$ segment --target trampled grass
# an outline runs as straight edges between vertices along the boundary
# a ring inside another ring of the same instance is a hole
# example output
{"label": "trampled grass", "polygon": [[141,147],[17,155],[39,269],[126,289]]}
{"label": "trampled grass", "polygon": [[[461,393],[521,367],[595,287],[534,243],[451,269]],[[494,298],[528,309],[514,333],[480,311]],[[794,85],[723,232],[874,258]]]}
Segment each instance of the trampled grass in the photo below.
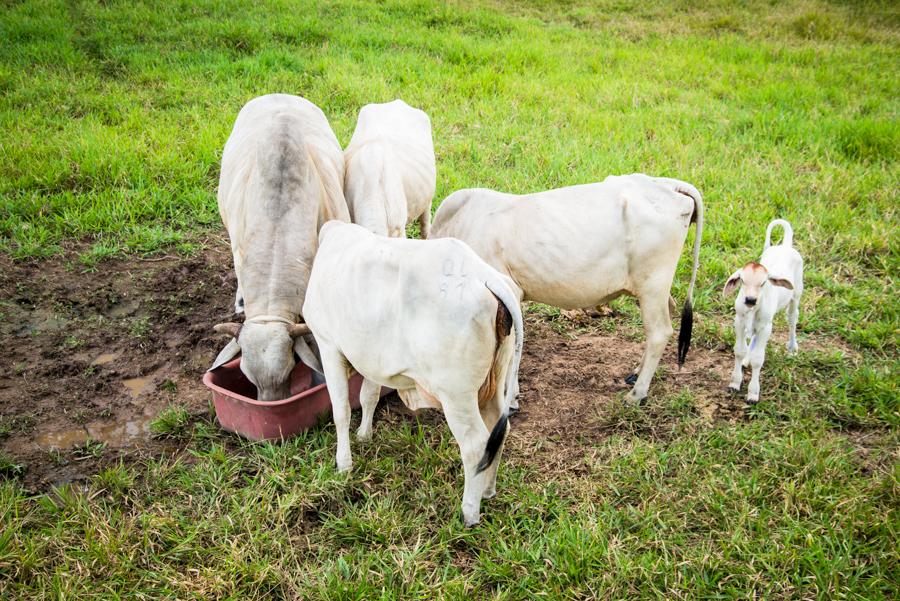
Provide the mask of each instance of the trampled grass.
{"label": "trampled grass", "polygon": [[[690,180],[704,193],[707,217],[697,301],[699,345],[730,344],[729,305],[719,294],[727,274],[760,252],[766,222],[777,216],[789,219],[807,263],[800,355],[791,359],[775,348],[766,363],[767,398],[745,422],[706,424],[692,410],[692,390],[606,415],[610,436],[589,445],[569,474],[550,473],[510,451],[501,470],[498,498],[486,504],[483,525],[466,531],[456,513],[461,492],[458,453],[446,427],[377,428],[373,445],[354,445],[356,464],[350,476],[334,473],[334,433],[326,427],[290,443],[230,448],[206,422],[177,426],[190,429],[192,459],[160,459],[108,469],[83,489],[73,486],[31,498],[4,469],[0,486],[0,595],[15,598],[114,598],[138,595],[185,598],[549,598],[896,598],[900,584],[897,348],[900,325],[897,297],[900,119],[900,11],[890,2],[711,3],[701,9],[684,2],[552,2],[494,0],[469,5],[422,2],[263,3],[5,2],[0,18],[0,249],[17,257],[53,255],[77,239],[85,268],[102,268],[102,258],[118,253],[189,252],[220,227],[215,202],[219,155],[239,107],[255,95],[276,91],[302,94],[323,108],[342,143],[348,142],[360,105],[401,97],[431,114],[438,164],[437,203],[456,188],[482,186],[521,192],[599,180],[611,173],[638,171]],[[687,251],[674,290],[681,299],[687,279]],[[819,340],[821,348],[804,348],[804,337]],[[634,303],[619,301],[628,322]]]}

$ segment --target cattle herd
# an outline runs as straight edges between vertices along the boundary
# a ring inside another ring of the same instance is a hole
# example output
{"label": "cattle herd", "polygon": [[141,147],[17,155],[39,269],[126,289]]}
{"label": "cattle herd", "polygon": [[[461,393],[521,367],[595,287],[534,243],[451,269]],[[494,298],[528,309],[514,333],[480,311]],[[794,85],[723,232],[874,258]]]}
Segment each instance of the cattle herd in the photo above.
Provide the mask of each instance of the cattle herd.
{"label": "cattle herd", "polygon": [[[704,208],[699,190],[684,181],[636,174],[608,177],[601,182],[518,196],[485,189],[461,189],[445,199],[430,222],[437,175],[429,116],[401,101],[363,106],[349,146],[343,151],[322,110],[298,96],[275,94],[255,98],[241,109],[223,152],[218,197],[220,215],[229,234],[237,280],[235,311],[244,314],[244,323],[219,323],[214,329],[231,337],[210,368],[215,369],[241,353],[240,369],[257,388],[258,399],[268,401],[289,397],[289,379],[297,357],[327,379],[337,434],[337,467],[342,471],[351,469],[348,381],[352,369],[362,375],[360,440],[371,437],[373,415],[382,385],[394,388],[407,407],[441,409],[461,451],[465,479],[462,510],[466,526],[479,522],[481,500],[495,495],[497,470],[511,412],[517,409],[518,371],[524,340],[521,300],[532,300],[566,309],[598,306],[626,293],[638,297],[646,338],[643,356],[627,382],[634,385],[627,398],[632,402],[643,400],[671,333],[672,282],[690,224],[696,223],[691,276],[681,320],[677,361],[683,365],[691,338],[693,291],[698,268]],[[788,306],[791,353],[797,349],[795,330],[802,284],[802,259],[791,246],[792,231],[787,221],[775,220],[768,226],[763,257],[735,272],[724,285],[726,294],[741,286],[736,303],[735,365],[730,387],[739,391],[747,363],[753,368],[746,400],[758,401],[760,371],[775,312]],[[406,239],[406,224],[418,220],[422,240]],[[770,246],[771,231],[776,224],[784,228],[783,244]]]}

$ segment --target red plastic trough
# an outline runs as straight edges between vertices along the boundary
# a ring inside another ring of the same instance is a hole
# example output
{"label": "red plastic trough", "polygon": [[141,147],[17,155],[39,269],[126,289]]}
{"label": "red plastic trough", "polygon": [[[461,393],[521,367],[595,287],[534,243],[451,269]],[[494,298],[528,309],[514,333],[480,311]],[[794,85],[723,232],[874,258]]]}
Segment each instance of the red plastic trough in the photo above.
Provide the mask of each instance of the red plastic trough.
{"label": "red plastic trough", "polygon": [[[321,415],[331,413],[331,403],[326,384],[313,385],[313,371],[299,360],[291,374],[291,397],[282,400],[267,402],[256,400],[256,388],[240,371],[240,356],[213,371],[205,373],[203,383],[212,390],[215,409],[218,420],[223,429],[236,433],[253,440],[272,440],[285,439],[315,425]],[[363,378],[355,373],[349,380],[349,395],[351,408],[360,408],[359,393]],[[381,395],[385,396],[390,389],[382,387]]]}

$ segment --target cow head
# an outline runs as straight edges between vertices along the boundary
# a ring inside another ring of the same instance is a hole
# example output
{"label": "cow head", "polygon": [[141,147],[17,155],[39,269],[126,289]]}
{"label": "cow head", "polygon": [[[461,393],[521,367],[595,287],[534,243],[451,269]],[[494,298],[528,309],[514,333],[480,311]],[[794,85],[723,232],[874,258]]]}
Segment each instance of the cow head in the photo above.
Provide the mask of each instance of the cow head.
{"label": "cow head", "polygon": [[304,336],[310,336],[310,330],[305,324],[287,323],[280,321],[267,321],[255,322],[251,320],[243,324],[233,323],[225,323],[214,326],[216,332],[229,335],[233,338],[219,354],[210,369],[214,369],[231,360],[240,353],[242,357],[240,367],[242,372],[257,389],[257,399],[263,401],[273,401],[290,397],[290,375],[296,364],[295,353],[308,365],[317,371],[322,371],[318,360],[311,350]]}
{"label": "cow head", "polygon": [[730,294],[740,285],[740,292],[738,296],[737,304],[751,308],[755,306],[765,286],[769,284],[783,287],[790,290],[794,289],[791,282],[786,279],[770,275],[765,266],[755,262],[750,262],[732,274],[726,282],[722,293],[726,296]]}

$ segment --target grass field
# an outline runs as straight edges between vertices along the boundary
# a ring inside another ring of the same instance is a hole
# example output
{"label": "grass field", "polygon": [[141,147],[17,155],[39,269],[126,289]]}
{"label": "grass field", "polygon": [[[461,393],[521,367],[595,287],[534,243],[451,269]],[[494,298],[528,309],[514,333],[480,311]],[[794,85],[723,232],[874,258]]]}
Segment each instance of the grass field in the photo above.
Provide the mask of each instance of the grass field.
{"label": "grass field", "polygon": [[[485,504],[482,525],[466,531],[457,512],[462,488],[457,449],[446,427],[375,427],[375,443],[355,446],[353,474],[336,474],[332,427],[284,444],[229,447],[216,429],[174,410],[156,425],[157,432],[187,438],[192,460],[159,457],[108,469],[87,483],[32,496],[11,477],[0,481],[0,597],[19,598],[534,598],[896,599],[900,591],[900,381],[898,377],[900,236],[900,9],[893,2],[711,2],[702,8],[680,1],[495,1],[467,3],[269,2],[0,2],[0,251],[16,258],[55,257],[88,274],[110,256],[199,252],[221,230],[215,203],[219,156],[238,109],[255,95],[277,91],[302,94],[323,108],[342,144],[348,141],[361,105],[400,97],[431,115],[438,165],[437,203],[456,188],[482,186],[522,192],[600,180],[608,174],[638,171],[690,180],[704,193],[706,220],[697,298],[695,345],[712,348],[731,343],[730,303],[719,294],[727,275],[760,252],[766,222],[777,216],[789,219],[807,263],[798,357],[773,348],[765,366],[764,400],[745,421],[704,423],[692,408],[692,390],[652,396],[645,407],[608,412],[609,435],[583,443],[570,471],[550,471],[511,450],[503,459],[496,499]],[[634,302],[620,301],[623,331],[635,329]],[[685,251],[673,295],[682,299],[690,262]],[[659,435],[651,422],[665,419],[671,426]],[[556,311],[539,313],[566,326]]]}

